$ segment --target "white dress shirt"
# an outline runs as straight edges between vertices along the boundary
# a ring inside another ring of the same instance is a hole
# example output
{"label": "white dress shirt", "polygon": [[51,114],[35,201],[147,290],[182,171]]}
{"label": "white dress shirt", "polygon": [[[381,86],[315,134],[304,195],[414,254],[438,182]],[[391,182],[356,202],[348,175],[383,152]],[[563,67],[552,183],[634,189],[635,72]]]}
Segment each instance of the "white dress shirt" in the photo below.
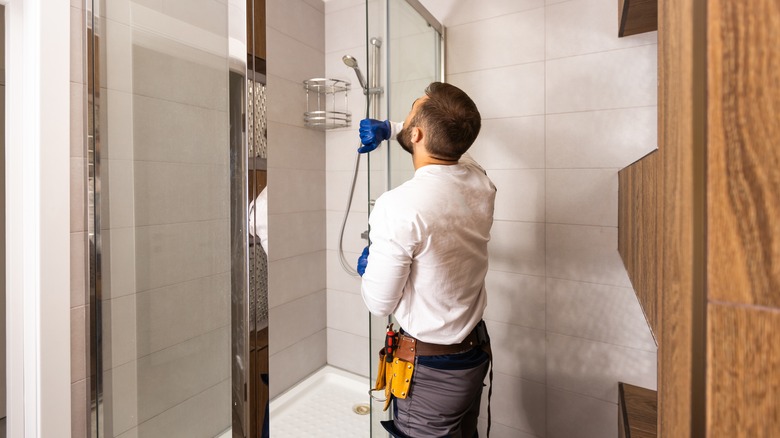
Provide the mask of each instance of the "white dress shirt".
{"label": "white dress shirt", "polygon": [[447,345],[461,342],[482,318],[486,303],[485,277],[488,269],[487,246],[492,226],[496,188],[479,165],[465,154],[456,165],[427,165],[417,169],[412,179],[379,197],[369,219],[371,244],[367,266],[362,279],[362,296],[370,312],[381,317],[393,313],[403,329],[412,336],[425,342]]}

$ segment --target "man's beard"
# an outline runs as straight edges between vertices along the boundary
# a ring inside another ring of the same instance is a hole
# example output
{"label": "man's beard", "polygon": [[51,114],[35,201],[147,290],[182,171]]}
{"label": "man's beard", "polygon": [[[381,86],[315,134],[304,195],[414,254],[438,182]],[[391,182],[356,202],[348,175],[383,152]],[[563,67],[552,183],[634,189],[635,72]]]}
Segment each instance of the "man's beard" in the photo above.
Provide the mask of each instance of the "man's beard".
{"label": "man's beard", "polygon": [[396,136],[396,139],[403,149],[409,153],[413,155],[413,150],[411,140],[411,126],[408,126],[401,129]]}

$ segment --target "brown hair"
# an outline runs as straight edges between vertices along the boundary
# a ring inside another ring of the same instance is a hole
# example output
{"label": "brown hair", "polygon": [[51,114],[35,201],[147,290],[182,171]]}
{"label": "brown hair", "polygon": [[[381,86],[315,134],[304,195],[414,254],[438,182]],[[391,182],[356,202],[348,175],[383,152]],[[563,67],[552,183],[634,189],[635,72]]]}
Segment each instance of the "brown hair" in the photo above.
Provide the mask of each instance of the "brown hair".
{"label": "brown hair", "polygon": [[427,97],[419,106],[416,114],[411,123],[425,128],[426,136],[426,147],[430,155],[436,158],[448,160],[458,160],[470,147],[476,139],[481,127],[481,116],[473,100],[464,92],[456,86],[440,82],[433,82],[424,90]]}

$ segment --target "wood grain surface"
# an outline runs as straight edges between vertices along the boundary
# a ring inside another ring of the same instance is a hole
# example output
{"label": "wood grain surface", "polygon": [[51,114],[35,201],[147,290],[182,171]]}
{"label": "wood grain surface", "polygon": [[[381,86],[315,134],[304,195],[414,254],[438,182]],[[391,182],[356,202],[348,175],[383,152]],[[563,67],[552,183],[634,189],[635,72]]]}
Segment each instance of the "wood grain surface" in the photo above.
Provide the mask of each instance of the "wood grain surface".
{"label": "wood grain surface", "polygon": [[710,304],[708,314],[708,374],[707,437],[780,437],[780,352],[780,311],[759,309],[752,307],[715,304]]}
{"label": "wood grain surface", "polygon": [[776,0],[757,0],[746,2],[731,0],[709,1],[708,50],[709,63],[708,80],[708,122],[709,130],[708,153],[708,240],[709,256],[708,271],[709,299],[714,300],[780,307],[780,3]]}

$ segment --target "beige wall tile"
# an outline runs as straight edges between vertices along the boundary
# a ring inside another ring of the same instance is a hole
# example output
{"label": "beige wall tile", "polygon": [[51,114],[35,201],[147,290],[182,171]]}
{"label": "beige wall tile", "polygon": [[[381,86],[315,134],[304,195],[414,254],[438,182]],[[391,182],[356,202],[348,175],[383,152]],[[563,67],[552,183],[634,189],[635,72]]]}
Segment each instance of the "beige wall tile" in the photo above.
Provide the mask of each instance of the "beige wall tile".
{"label": "beige wall tile", "polygon": [[545,330],[545,308],[546,304],[545,289],[545,278],[541,276],[534,276],[489,270],[486,279],[486,287],[488,295],[488,303],[485,313],[485,319],[541,330]]}
{"label": "beige wall tile", "polygon": [[555,278],[582,281],[609,285],[631,287],[630,281],[617,251],[617,229],[612,227],[603,227],[571,225],[547,224],[546,253],[547,276]]}
{"label": "beige wall tile", "polygon": [[501,221],[494,221],[491,233],[491,240],[488,245],[489,251],[489,263],[490,269],[500,271],[531,275],[545,275],[545,242],[544,223]]}
{"label": "beige wall tile", "polygon": [[285,349],[270,357],[270,376],[273,376],[270,382],[270,398],[272,399],[326,364],[326,353],[327,349],[326,330],[322,330]]}
{"label": "beige wall tile", "polygon": [[[326,288],[326,254],[324,250],[272,261],[269,265],[269,289],[268,306],[273,308],[307,296]],[[286,291],[283,294],[277,291]]]}
{"label": "beige wall tile", "polygon": [[570,392],[549,388],[547,394],[547,438],[565,438],[577,436],[588,437],[607,437],[618,436],[618,409],[617,404],[602,401]]}
{"label": "beige wall tile", "polygon": [[536,116],[490,119],[483,119],[480,133],[475,142],[469,150],[469,154],[484,168],[489,171],[499,169],[543,169],[545,165],[545,118],[541,116]]}
{"label": "beige wall tile", "polygon": [[494,220],[532,222],[545,222],[545,169],[521,169],[519,170],[490,170],[488,175],[497,188],[495,203]]}
{"label": "beige wall tile", "polygon": [[[325,50],[325,21],[323,1],[318,3],[302,0],[269,0],[266,4],[267,24],[267,33],[269,37],[268,46],[270,50],[274,45],[270,39],[271,30],[278,31],[307,45],[321,53]],[[279,59],[272,56],[269,50],[269,59]]]}
{"label": "beige wall tile", "polygon": [[[369,351],[369,338],[334,329],[327,329],[327,363],[359,375],[367,377],[369,372],[369,355],[378,353]],[[381,345],[382,341],[373,344],[376,345]]]}
{"label": "beige wall tile", "polygon": [[[501,373],[494,373],[493,386],[493,395],[491,407],[493,421],[520,431],[537,436],[545,436],[545,408],[546,392],[544,384],[518,378]],[[483,390],[480,417],[487,418],[487,390]]]}
{"label": "beige wall tile", "polygon": [[656,353],[573,337],[547,333],[547,386],[578,393],[616,404],[618,400],[618,382],[624,382],[651,389],[656,388]]}
{"label": "beige wall tile", "polygon": [[483,118],[495,118],[514,117],[545,114],[545,62],[539,62],[514,66],[448,75],[448,81],[464,90],[475,102]]}
{"label": "beige wall tile", "polygon": [[591,225],[617,227],[618,203],[618,169],[547,169],[546,174],[546,216],[549,223],[566,224]]}
{"label": "beige wall tile", "polygon": [[657,148],[657,106],[646,107],[547,115],[545,123],[547,152],[546,158],[547,168],[623,168]]}
{"label": "beige wall tile", "polygon": [[469,71],[490,69],[539,61],[543,61],[545,57],[545,8],[534,9],[451,27],[447,31],[447,73],[454,74]]}
{"label": "beige wall tile", "polygon": [[269,355],[274,355],[291,346],[325,329],[326,325],[326,291],[322,290],[276,307],[269,309],[269,324],[272,328],[269,332]]}
{"label": "beige wall tile", "polygon": [[[657,44],[546,61],[546,78],[545,89],[547,114],[580,111],[614,109],[657,105],[657,82],[654,78],[657,70]],[[648,78],[638,82],[637,78]]]}
{"label": "beige wall tile", "polygon": [[360,294],[353,293],[335,290],[327,290],[327,324],[329,328],[352,334],[358,336],[364,336],[368,333],[369,327],[369,313]]}

